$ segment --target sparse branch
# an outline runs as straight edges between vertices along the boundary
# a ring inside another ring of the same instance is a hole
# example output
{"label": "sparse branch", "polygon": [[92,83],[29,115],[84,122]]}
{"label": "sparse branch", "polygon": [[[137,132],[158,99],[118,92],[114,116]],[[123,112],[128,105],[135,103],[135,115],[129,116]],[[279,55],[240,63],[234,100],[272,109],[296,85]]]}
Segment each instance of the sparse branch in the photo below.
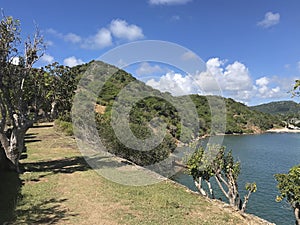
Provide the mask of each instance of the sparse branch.
{"label": "sparse branch", "polygon": [[229,198],[229,196],[227,192],[226,192],[219,179],[220,176],[218,175],[219,176],[214,176],[217,183],[219,187],[222,192],[226,197],[227,198]]}

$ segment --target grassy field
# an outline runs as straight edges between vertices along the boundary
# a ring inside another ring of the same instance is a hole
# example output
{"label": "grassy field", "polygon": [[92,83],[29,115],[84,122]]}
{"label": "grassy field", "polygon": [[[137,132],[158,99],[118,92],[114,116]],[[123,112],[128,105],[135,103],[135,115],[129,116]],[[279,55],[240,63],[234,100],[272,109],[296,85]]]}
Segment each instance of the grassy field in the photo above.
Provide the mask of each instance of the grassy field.
{"label": "grassy field", "polygon": [[[21,160],[24,173],[20,175],[20,179],[11,173],[1,175],[1,179],[5,178],[5,182],[11,185],[0,188],[2,199],[6,187],[6,202],[10,207],[0,208],[1,221],[11,220],[11,224],[131,224],[173,224],[201,224],[205,225],[240,224],[267,224],[249,215],[241,214],[219,202],[212,202],[198,195],[192,193],[183,187],[171,181],[164,181],[154,185],[137,187],[121,185],[110,181],[100,176],[87,165],[78,150],[74,139],[56,131],[51,125],[44,124],[30,129],[26,137],[28,157]],[[16,210],[13,209],[16,204]]]}

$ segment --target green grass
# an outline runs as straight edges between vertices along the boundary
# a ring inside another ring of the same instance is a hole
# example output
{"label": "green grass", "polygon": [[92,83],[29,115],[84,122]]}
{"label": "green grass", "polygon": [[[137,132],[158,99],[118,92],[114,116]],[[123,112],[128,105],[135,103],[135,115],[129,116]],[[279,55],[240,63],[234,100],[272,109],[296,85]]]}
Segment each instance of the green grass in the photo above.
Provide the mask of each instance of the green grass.
{"label": "green grass", "polygon": [[[245,218],[240,214],[220,203],[212,203],[204,198],[188,191],[184,188],[170,181],[165,181],[149,186],[126,186],[107,180],[88,167],[76,147],[75,140],[54,131],[53,127],[37,127],[28,131],[34,137],[27,143],[28,153],[28,158],[21,160],[25,172],[20,177],[23,182],[22,188],[12,192],[19,193],[16,210],[4,221],[14,218],[13,224],[126,224],[135,225],[144,224],[148,225],[165,224],[205,224],[209,225],[236,224],[264,224]],[[13,180],[13,175],[7,177]]]}

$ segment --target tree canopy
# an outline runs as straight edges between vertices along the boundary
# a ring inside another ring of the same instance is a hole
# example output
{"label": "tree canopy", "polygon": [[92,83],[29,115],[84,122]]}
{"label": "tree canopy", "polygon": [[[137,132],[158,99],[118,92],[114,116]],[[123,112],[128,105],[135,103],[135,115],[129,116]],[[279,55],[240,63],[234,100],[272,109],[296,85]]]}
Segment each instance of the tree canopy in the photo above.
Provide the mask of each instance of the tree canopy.
{"label": "tree canopy", "polygon": [[[209,196],[214,198],[213,188],[210,181],[212,177],[215,179],[219,188],[227,199],[229,200],[229,204],[241,210],[241,211],[245,211],[249,198],[252,193],[256,191],[256,183],[247,183],[245,187],[248,193],[244,198],[244,202],[241,201],[238,190],[238,186],[237,181],[240,171],[240,162],[234,161],[231,151],[225,151],[225,146],[213,145],[209,145],[206,151],[203,146],[197,146],[194,152],[188,160],[187,164],[188,172],[193,178],[196,186],[201,194],[205,196]],[[206,182],[209,190],[209,195],[206,191],[202,184],[203,180]]]}
{"label": "tree canopy", "polygon": [[296,219],[296,224],[299,225],[300,223],[300,163],[299,165],[292,167],[287,174],[276,174],[275,177],[278,182],[277,186],[279,190],[281,195],[276,197],[276,201],[281,201],[285,198],[290,204],[293,207]]}

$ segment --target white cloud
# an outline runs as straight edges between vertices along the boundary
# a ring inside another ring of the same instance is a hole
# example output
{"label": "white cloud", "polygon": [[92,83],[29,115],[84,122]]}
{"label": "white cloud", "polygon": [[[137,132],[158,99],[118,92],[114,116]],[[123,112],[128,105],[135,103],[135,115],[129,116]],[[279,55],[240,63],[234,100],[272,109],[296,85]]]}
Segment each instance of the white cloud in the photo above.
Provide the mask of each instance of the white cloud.
{"label": "white cloud", "polygon": [[227,66],[224,73],[224,79],[223,88],[226,90],[235,91],[244,90],[248,90],[253,87],[252,86],[252,81],[248,69],[245,65],[237,61]]}
{"label": "white cloud", "polygon": [[288,89],[289,87],[284,84],[286,83],[282,81],[286,79],[287,78],[270,77],[272,78],[266,77],[265,76],[260,78],[255,81],[256,86],[254,86],[254,90],[256,97],[263,98],[276,98],[287,97]]}
{"label": "white cloud", "polygon": [[216,79],[221,87],[222,91],[231,91],[235,92],[240,91],[247,91],[253,87],[252,82],[250,74],[248,68],[243,64],[237,61],[231,64],[228,64],[224,69],[224,66],[226,62],[226,60],[221,60],[218,58],[212,58],[208,60],[206,64],[208,69]]}
{"label": "white cloud", "polygon": [[153,65],[153,66],[146,62],[143,62],[140,67],[136,70],[136,74],[139,75],[150,75],[156,73],[163,72],[163,69],[158,65]]}
{"label": "white cloud", "polygon": [[82,37],[74,33],[70,33],[64,34],[57,31],[51,28],[45,31],[50,34],[67,42],[74,44],[79,44],[80,48],[95,50],[107,47],[113,45],[113,37],[117,39],[124,39],[129,41],[133,41],[139,39],[144,38],[144,35],[142,29],[136,25],[132,24],[128,24],[125,20],[116,19],[112,20],[108,27],[103,27],[99,29],[97,33],[88,37]]}
{"label": "white cloud", "polygon": [[257,25],[265,28],[268,28],[272,26],[277,25],[280,21],[280,14],[278,13],[267,12],[265,15],[264,19],[261,21],[257,23]]}
{"label": "white cloud", "polygon": [[184,53],[181,57],[182,59],[186,61],[189,60],[196,59],[197,57],[198,56],[194,53],[190,51],[188,51]]}
{"label": "white cloud", "polygon": [[73,33],[69,33],[65,35],[64,36],[64,40],[70,42],[74,44],[78,43],[82,41],[82,38],[80,36]]}
{"label": "white cloud", "polygon": [[74,56],[70,56],[72,57],[69,57],[65,59],[64,60],[64,65],[71,67],[85,63],[80,59],[78,59]]}
{"label": "white cloud", "polygon": [[218,58],[212,58],[208,60],[206,64],[208,70],[215,76],[222,76],[223,74],[223,68],[220,66],[223,66],[225,62],[226,61],[223,61]]}
{"label": "white cloud", "polygon": [[153,79],[151,79],[145,83],[150,86],[163,92],[169,92],[176,96],[180,95],[184,95],[193,93],[194,86],[191,77],[187,76],[183,76],[182,74],[172,72],[168,72],[168,73],[160,78],[158,82]]}
{"label": "white cloud", "polygon": [[56,29],[50,28],[46,30],[46,32],[55,36],[59,36],[58,37],[62,35],[62,34],[55,30]]}
{"label": "white cloud", "polygon": [[206,65],[208,70],[195,74],[187,76],[182,75],[177,73],[170,73],[170,72],[163,76],[157,81],[153,79],[147,82],[147,84],[162,91],[167,91],[172,93],[175,95],[197,93],[207,94],[218,93],[222,91],[234,96],[239,99],[249,97],[253,87],[252,81],[248,70],[246,66],[239,62],[235,62],[224,67],[226,61],[218,58],[212,58],[207,61]]}
{"label": "white cloud", "polygon": [[122,39],[126,39],[130,41],[131,41],[143,38],[144,37],[143,32],[141,28],[133,24],[129,25],[125,20],[115,19],[117,20],[112,20],[109,28],[110,28],[111,33],[116,37]]}
{"label": "white cloud", "polygon": [[149,0],[149,4],[152,5],[176,5],[185,4],[192,1],[193,0]]}
{"label": "white cloud", "polygon": [[206,62],[207,70],[191,75],[187,75],[185,76],[179,73],[171,72],[166,73],[166,74],[158,79],[152,79],[147,81],[146,84],[151,86],[164,92],[169,92],[174,95],[197,94],[219,94],[223,93],[223,96],[232,98],[244,102],[248,102],[258,99],[281,99],[290,97],[289,91],[290,91],[295,80],[300,78],[298,77],[263,76],[253,81],[248,68],[243,63],[236,61],[232,63],[227,62],[218,58],[211,58]]}
{"label": "white cloud", "polygon": [[54,57],[48,54],[45,54],[40,58],[42,62],[49,64],[53,63],[54,61]]}
{"label": "white cloud", "polygon": [[102,28],[93,36],[91,36],[84,40],[81,46],[82,48],[89,49],[99,49],[113,45],[112,44],[112,38],[111,33],[108,29],[104,28]]}
{"label": "white cloud", "polygon": [[20,58],[18,57],[12,57],[14,58],[10,58],[12,59],[10,60],[13,65],[19,65],[20,61]]}
{"label": "white cloud", "polygon": [[263,77],[256,80],[256,85],[261,86],[265,86],[269,84],[269,79],[267,77]]}

